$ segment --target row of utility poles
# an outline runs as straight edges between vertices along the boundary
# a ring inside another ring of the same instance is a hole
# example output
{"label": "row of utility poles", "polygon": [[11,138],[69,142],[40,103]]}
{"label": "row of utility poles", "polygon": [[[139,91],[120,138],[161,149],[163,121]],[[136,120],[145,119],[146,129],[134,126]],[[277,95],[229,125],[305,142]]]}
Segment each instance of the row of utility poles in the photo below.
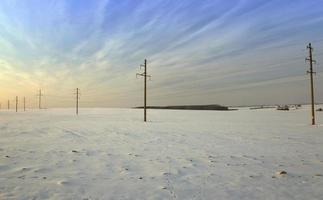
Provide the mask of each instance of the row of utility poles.
{"label": "row of utility poles", "polygon": [[[80,95],[79,91],[80,91],[78,87],[76,90],[76,113],[78,116],[79,104]],[[38,108],[41,109],[42,109],[42,103],[41,105],[42,99],[42,98],[44,95],[42,94],[42,90],[40,89],[38,94],[36,95],[38,98]],[[19,100],[18,96],[16,96],[15,101],[15,109],[17,113],[18,111],[18,104]],[[23,110],[26,111],[26,99],[24,96],[23,101]],[[9,111],[10,109],[10,100],[8,100],[7,107]],[[2,106],[0,102],[0,109],[2,109]]]}
{"label": "row of utility poles", "polygon": [[[314,82],[313,75],[317,73],[313,70],[313,64],[317,63],[315,62],[317,61],[313,59],[313,48],[311,43],[309,43],[307,47],[307,48],[309,51],[309,55],[306,59],[306,61],[308,61],[310,65],[310,68],[308,72],[306,73],[310,75],[310,80],[311,106],[311,113],[312,125],[315,125],[316,121],[315,120],[315,101],[314,86]],[[144,120],[146,123],[147,119],[147,77],[151,77],[151,76],[147,74],[147,61],[145,58],[144,63],[144,65],[140,65],[140,68],[144,67],[144,72],[140,73],[137,73],[136,76],[140,76],[144,77],[144,107],[143,105],[144,113]]]}
{"label": "row of utility poles", "polygon": [[[79,112],[79,107],[80,91],[78,87],[76,90],[76,112],[77,116]],[[44,96],[41,89],[40,89],[38,94],[36,95],[38,98],[38,108],[41,109],[42,109],[42,97]],[[18,107],[19,101],[17,100],[19,100],[18,96],[16,96],[15,101],[15,109],[17,113],[18,111]],[[23,110],[26,111],[26,99],[27,98],[23,97]],[[8,110],[10,110],[10,100],[8,100],[7,105]],[[2,106],[0,102],[0,109],[2,109]]]}
{"label": "row of utility poles", "polygon": [[[312,125],[315,125],[315,101],[314,88],[314,84],[313,75],[317,73],[313,71],[313,64],[317,62],[313,59],[313,48],[311,43],[309,43],[307,47],[307,48],[309,51],[309,57],[306,58],[306,62],[307,60],[310,64],[310,70],[306,72],[309,74],[310,74],[310,82],[311,100],[311,111],[312,121]],[[140,73],[137,73],[136,76],[140,76],[144,77],[144,104],[143,108],[144,112],[144,122],[148,121],[147,120],[147,77],[149,77],[150,79],[151,76],[147,74],[147,61],[145,58],[144,63],[144,65],[140,65],[140,68],[144,68],[144,72]]]}
{"label": "row of utility poles", "polygon": [[[15,101],[15,111],[18,112],[18,96],[16,96]],[[26,111],[26,99],[27,98],[23,97],[23,111]],[[8,100],[7,105],[7,109],[10,110],[10,100]],[[2,109],[2,104],[0,104],[0,109]]]}
{"label": "row of utility poles", "polygon": [[[310,76],[310,81],[311,101],[311,107],[312,125],[315,125],[315,101],[314,88],[314,84],[313,75],[317,73],[313,71],[313,64],[317,62],[313,59],[313,48],[310,42],[307,48],[309,51],[309,55],[310,56],[305,59],[310,63],[310,70],[306,72],[311,75]],[[144,99],[143,97],[144,103],[143,107],[144,115],[144,122],[148,121],[147,120],[147,77],[151,78],[151,76],[147,74],[147,61],[145,58],[144,63],[145,64],[140,65],[140,69],[142,68],[145,70],[141,73],[137,73],[136,76],[140,76],[144,78]],[[80,92],[79,88],[76,88],[76,94],[75,92],[76,98],[76,115],[80,114],[79,113],[79,106]],[[43,94],[41,89],[40,88],[38,95],[37,93],[38,99],[38,105],[39,109],[42,109],[41,102]],[[16,113],[18,110],[18,97],[16,97]],[[10,102],[8,99],[8,109],[10,109]],[[26,110],[25,105],[25,96],[24,99],[24,111]],[[1,103],[0,105],[0,110],[1,108]]]}
{"label": "row of utility poles", "polygon": [[[35,95],[39,97],[38,100],[39,100],[38,105],[39,105],[39,109],[43,108],[41,106],[41,99],[43,95],[41,89],[39,90],[39,94]],[[18,100],[19,100],[18,96],[16,96],[15,101],[15,109],[17,113],[18,111]],[[26,111],[26,99],[27,98],[23,97],[23,110]],[[10,100],[8,100],[7,105],[8,110],[10,110]],[[1,103],[0,105],[0,110],[1,108]]]}

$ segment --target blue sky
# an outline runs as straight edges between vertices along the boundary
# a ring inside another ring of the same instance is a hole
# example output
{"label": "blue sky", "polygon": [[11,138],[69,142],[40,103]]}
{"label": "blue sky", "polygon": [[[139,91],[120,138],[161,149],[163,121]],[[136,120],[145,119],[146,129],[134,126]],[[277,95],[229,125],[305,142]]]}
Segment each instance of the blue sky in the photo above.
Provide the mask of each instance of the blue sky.
{"label": "blue sky", "polygon": [[7,99],[13,100],[15,96],[26,96],[30,106],[36,105],[36,91],[40,88],[44,90],[46,107],[72,106],[74,102],[74,91],[77,86],[81,89],[81,106],[119,106],[124,107],[141,105],[143,82],[135,76],[144,59],[148,58],[148,71],[153,77],[149,83],[149,104],[157,105],[184,104],[203,104],[216,103],[230,105],[296,103],[309,102],[307,70],[308,66],[305,62],[307,44],[311,41],[315,49],[314,55],[318,63],[314,68],[319,73],[315,76],[317,96],[317,100],[323,102],[323,89],[319,87],[323,85],[322,69],[323,51],[323,0],[317,0],[189,0],[104,0],[100,1],[78,0],[1,0],[0,6],[0,100],[4,105]]}

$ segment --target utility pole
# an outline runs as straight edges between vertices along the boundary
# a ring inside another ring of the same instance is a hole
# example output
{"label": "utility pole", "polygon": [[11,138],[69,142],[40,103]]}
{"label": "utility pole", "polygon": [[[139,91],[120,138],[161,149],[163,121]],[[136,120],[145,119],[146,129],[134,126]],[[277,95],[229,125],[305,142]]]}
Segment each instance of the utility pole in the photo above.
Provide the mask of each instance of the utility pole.
{"label": "utility pole", "polygon": [[310,79],[311,95],[311,109],[312,121],[312,125],[315,125],[315,104],[314,87],[313,74],[315,74],[317,73],[313,71],[313,63],[317,63],[315,62],[317,61],[313,60],[313,54],[312,56],[313,49],[311,45],[311,42],[307,47],[307,48],[309,51],[309,57],[305,59],[310,63],[310,70],[306,72],[308,73],[306,74],[310,74]]}
{"label": "utility pole", "polygon": [[144,65],[140,65],[140,68],[144,67],[144,72],[142,73],[137,73],[136,76],[143,76],[144,78],[144,122],[148,121],[147,120],[147,110],[146,112],[147,104],[147,77],[151,77],[151,76],[147,74],[147,61],[145,58],[144,63]]}
{"label": "utility pole", "polygon": [[26,100],[24,96],[23,100],[24,106],[24,113],[26,110]]}
{"label": "utility pole", "polygon": [[16,112],[18,112],[18,96],[16,96]]}
{"label": "utility pole", "polygon": [[7,103],[8,107],[8,110],[10,110],[10,100],[8,100],[8,105]]}
{"label": "utility pole", "polygon": [[79,97],[80,99],[79,95],[80,95],[79,91],[80,91],[78,87],[76,90],[76,115],[78,115],[79,105]]}
{"label": "utility pole", "polygon": [[43,95],[41,90],[40,88],[39,93],[37,96],[39,97],[39,109],[41,109],[41,98]]}

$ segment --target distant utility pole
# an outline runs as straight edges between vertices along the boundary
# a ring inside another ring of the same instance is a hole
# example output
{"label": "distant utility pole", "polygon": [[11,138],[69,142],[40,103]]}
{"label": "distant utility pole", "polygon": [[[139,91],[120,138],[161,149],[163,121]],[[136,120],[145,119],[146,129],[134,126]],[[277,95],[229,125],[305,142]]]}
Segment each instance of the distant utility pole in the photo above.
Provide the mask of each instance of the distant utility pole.
{"label": "distant utility pole", "polygon": [[24,96],[23,100],[24,108],[24,113],[26,110],[26,100]]}
{"label": "distant utility pole", "polygon": [[39,97],[39,109],[41,109],[41,98],[43,95],[41,90],[40,88],[39,93],[37,96]]}
{"label": "distant utility pole", "polygon": [[317,73],[313,71],[313,63],[316,63],[315,59],[314,61],[312,55],[313,49],[311,45],[311,43],[308,44],[307,48],[309,51],[309,57],[305,59],[310,63],[310,70],[306,72],[309,74],[310,74],[310,79],[311,95],[311,107],[312,121],[312,125],[315,125],[315,105],[314,87],[313,74],[315,74]]}
{"label": "distant utility pole", "polygon": [[79,94],[80,96],[79,90],[80,92],[79,88],[76,88],[76,115],[78,115],[79,107],[79,97],[80,99]]}
{"label": "distant utility pole", "polygon": [[140,68],[144,67],[144,72],[142,73],[137,73],[136,76],[143,76],[144,78],[144,122],[148,121],[147,120],[147,114],[146,110],[147,104],[147,77],[151,77],[151,76],[147,74],[147,61],[145,58],[144,63],[144,65],[140,65]]}
{"label": "distant utility pole", "polygon": [[16,96],[16,112],[18,112],[18,96]]}
{"label": "distant utility pole", "polygon": [[10,100],[8,100],[8,105],[7,103],[8,107],[8,110],[10,110]]}

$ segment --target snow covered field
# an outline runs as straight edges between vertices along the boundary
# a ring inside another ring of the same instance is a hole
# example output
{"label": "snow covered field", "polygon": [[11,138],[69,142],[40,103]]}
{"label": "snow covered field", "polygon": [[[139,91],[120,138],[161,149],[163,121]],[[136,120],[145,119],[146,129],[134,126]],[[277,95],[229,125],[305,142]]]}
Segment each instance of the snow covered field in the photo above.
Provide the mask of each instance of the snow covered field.
{"label": "snow covered field", "polygon": [[[270,109],[258,110],[242,109],[238,111],[195,111],[149,110],[149,123],[142,123],[142,110],[120,109],[81,109],[79,117],[74,115],[74,109],[52,109],[39,111],[33,110],[26,112],[0,111],[0,199],[323,199],[323,113],[317,113],[318,126],[309,126],[310,121],[308,107],[300,109],[287,112]],[[285,170],[287,175],[277,175],[276,172]]]}

